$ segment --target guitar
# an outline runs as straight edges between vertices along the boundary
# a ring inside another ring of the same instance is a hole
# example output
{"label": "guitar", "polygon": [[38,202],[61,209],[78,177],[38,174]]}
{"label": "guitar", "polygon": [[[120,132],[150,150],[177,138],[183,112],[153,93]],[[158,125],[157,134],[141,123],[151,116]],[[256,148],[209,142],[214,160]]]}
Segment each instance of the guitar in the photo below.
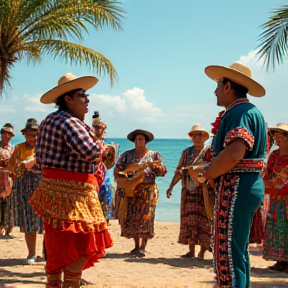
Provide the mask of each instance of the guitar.
{"label": "guitar", "polygon": [[140,184],[145,184],[145,174],[146,176],[145,169],[148,167],[152,167],[161,164],[161,161],[157,161],[153,162],[147,162],[142,164],[132,163],[127,166],[125,170],[118,172],[119,175],[123,175],[127,178],[126,181],[117,183],[118,188],[122,188],[123,189],[125,194],[129,197],[133,197],[136,187]]}
{"label": "guitar", "polygon": [[20,161],[16,159],[16,165],[14,166],[13,173],[16,177],[18,177],[22,175],[24,173],[25,169],[28,170],[33,167],[36,161],[35,156],[36,155],[33,155],[29,157],[22,161]]}

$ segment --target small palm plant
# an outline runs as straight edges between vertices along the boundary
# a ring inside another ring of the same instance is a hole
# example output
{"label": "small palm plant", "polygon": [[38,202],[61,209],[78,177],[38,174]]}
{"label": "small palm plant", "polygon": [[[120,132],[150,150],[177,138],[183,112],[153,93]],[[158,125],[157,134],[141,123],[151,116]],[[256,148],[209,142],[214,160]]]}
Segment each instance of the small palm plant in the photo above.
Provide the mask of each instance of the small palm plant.
{"label": "small palm plant", "polygon": [[274,71],[276,64],[282,64],[284,59],[287,59],[288,53],[288,4],[280,6],[282,7],[273,11],[269,21],[263,24],[264,31],[260,34],[259,39],[260,42],[258,54],[259,58],[264,58],[264,66],[265,64],[268,70],[272,65]]}
{"label": "small palm plant", "polygon": [[0,99],[3,94],[3,90],[7,84],[10,85],[10,72],[15,63],[25,60],[34,64],[41,62],[42,56],[49,55],[54,58],[59,58],[63,59],[65,63],[73,63],[77,65],[84,64],[96,71],[100,76],[106,73],[109,75],[111,85],[118,80],[118,75],[112,63],[101,53],[80,44],[83,39],[83,32],[88,33],[88,25],[92,26],[98,30],[107,27],[117,30],[122,29],[121,23],[124,13],[118,1],[102,0],[0,0]]}

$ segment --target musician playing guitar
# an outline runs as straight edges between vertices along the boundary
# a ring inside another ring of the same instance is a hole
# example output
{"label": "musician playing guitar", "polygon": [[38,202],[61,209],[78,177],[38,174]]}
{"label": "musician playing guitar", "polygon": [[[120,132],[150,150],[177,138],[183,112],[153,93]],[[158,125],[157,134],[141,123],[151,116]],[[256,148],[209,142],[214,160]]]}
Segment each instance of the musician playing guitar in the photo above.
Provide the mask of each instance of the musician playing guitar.
{"label": "musician playing guitar", "polygon": [[[153,134],[144,130],[138,129],[128,134],[127,139],[135,143],[135,148],[121,154],[117,162],[114,172],[114,176],[117,183],[116,200],[115,198],[116,210],[116,216],[121,227],[121,236],[129,239],[133,238],[135,246],[131,253],[138,257],[145,257],[145,250],[148,239],[154,238],[154,226],[155,210],[158,199],[158,189],[154,179],[159,176],[164,176],[167,171],[165,166],[162,162],[161,156],[158,152],[150,150],[145,145],[154,139]],[[140,237],[142,240],[140,246]]]}

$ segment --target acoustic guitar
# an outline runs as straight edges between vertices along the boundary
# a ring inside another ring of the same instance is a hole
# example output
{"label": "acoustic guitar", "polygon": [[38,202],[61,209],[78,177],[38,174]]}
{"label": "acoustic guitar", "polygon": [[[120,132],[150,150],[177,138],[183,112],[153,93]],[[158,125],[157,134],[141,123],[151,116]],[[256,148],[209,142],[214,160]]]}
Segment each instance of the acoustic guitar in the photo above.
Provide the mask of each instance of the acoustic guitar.
{"label": "acoustic guitar", "polygon": [[162,163],[158,161],[154,161],[156,162],[149,162],[141,164],[133,163],[129,164],[126,168],[125,170],[118,172],[118,174],[123,175],[127,178],[127,181],[121,184],[117,183],[118,188],[122,188],[124,191],[125,195],[129,197],[133,197],[136,187],[140,184],[147,184],[143,182],[145,181],[145,169],[150,166],[156,166]]}

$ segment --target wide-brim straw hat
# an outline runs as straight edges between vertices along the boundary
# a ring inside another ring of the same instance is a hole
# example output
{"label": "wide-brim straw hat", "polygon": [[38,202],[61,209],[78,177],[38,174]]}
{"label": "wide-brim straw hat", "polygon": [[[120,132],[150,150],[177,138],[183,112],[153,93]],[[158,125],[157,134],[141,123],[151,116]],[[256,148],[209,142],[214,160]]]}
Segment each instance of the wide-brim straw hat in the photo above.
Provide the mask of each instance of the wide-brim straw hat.
{"label": "wide-brim straw hat", "polygon": [[14,131],[12,127],[8,127],[4,125],[1,129],[1,133],[6,132],[13,134],[11,135],[14,136],[15,136]]}
{"label": "wide-brim straw hat", "polygon": [[37,132],[39,128],[39,124],[38,124],[36,119],[32,118],[29,118],[26,123],[25,128],[24,128],[21,130],[19,131],[23,133],[22,134],[28,131],[33,131]]}
{"label": "wide-brim straw hat", "polygon": [[203,137],[205,137],[205,142],[209,137],[209,133],[199,124],[195,125],[193,125],[191,129],[188,133],[189,136],[193,136],[191,135],[196,134],[200,132],[202,133]]}
{"label": "wide-brim straw hat", "polygon": [[288,124],[284,123],[279,123],[275,126],[277,127],[270,127],[268,128],[270,132],[287,132],[288,134]]}
{"label": "wide-brim straw hat", "polygon": [[44,94],[40,99],[41,102],[45,104],[55,103],[58,97],[59,97],[65,93],[78,89],[82,89],[86,91],[91,88],[97,84],[98,80],[96,77],[92,76],[85,76],[77,77],[71,73],[67,73],[67,74],[61,77],[58,82],[58,85]]}
{"label": "wide-brim straw hat", "polygon": [[248,93],[252,96],[257,97],[261,97],[265,95],[265,89],[259,83],[252,79],[252,74],[251,69],[247,66],[240,63],[235,62],[229,67],[220,66],[216,65],[211,65],[206,67],[205,70],[206,75],[215,81],[218,82],[220,78],[226,78],[248,89]]}
{"label": "wide-brim straw hat", "polygon": [[135,139],[137,135],[142,134],[140,135],[144,135],[148,138],[147,143],[153,140],[154,139],[154,135],[152,133],[145,130],[139,129],[137,129],[131,132],[127,135],[127,139],[131,141],[131,142],[135,142]]}

